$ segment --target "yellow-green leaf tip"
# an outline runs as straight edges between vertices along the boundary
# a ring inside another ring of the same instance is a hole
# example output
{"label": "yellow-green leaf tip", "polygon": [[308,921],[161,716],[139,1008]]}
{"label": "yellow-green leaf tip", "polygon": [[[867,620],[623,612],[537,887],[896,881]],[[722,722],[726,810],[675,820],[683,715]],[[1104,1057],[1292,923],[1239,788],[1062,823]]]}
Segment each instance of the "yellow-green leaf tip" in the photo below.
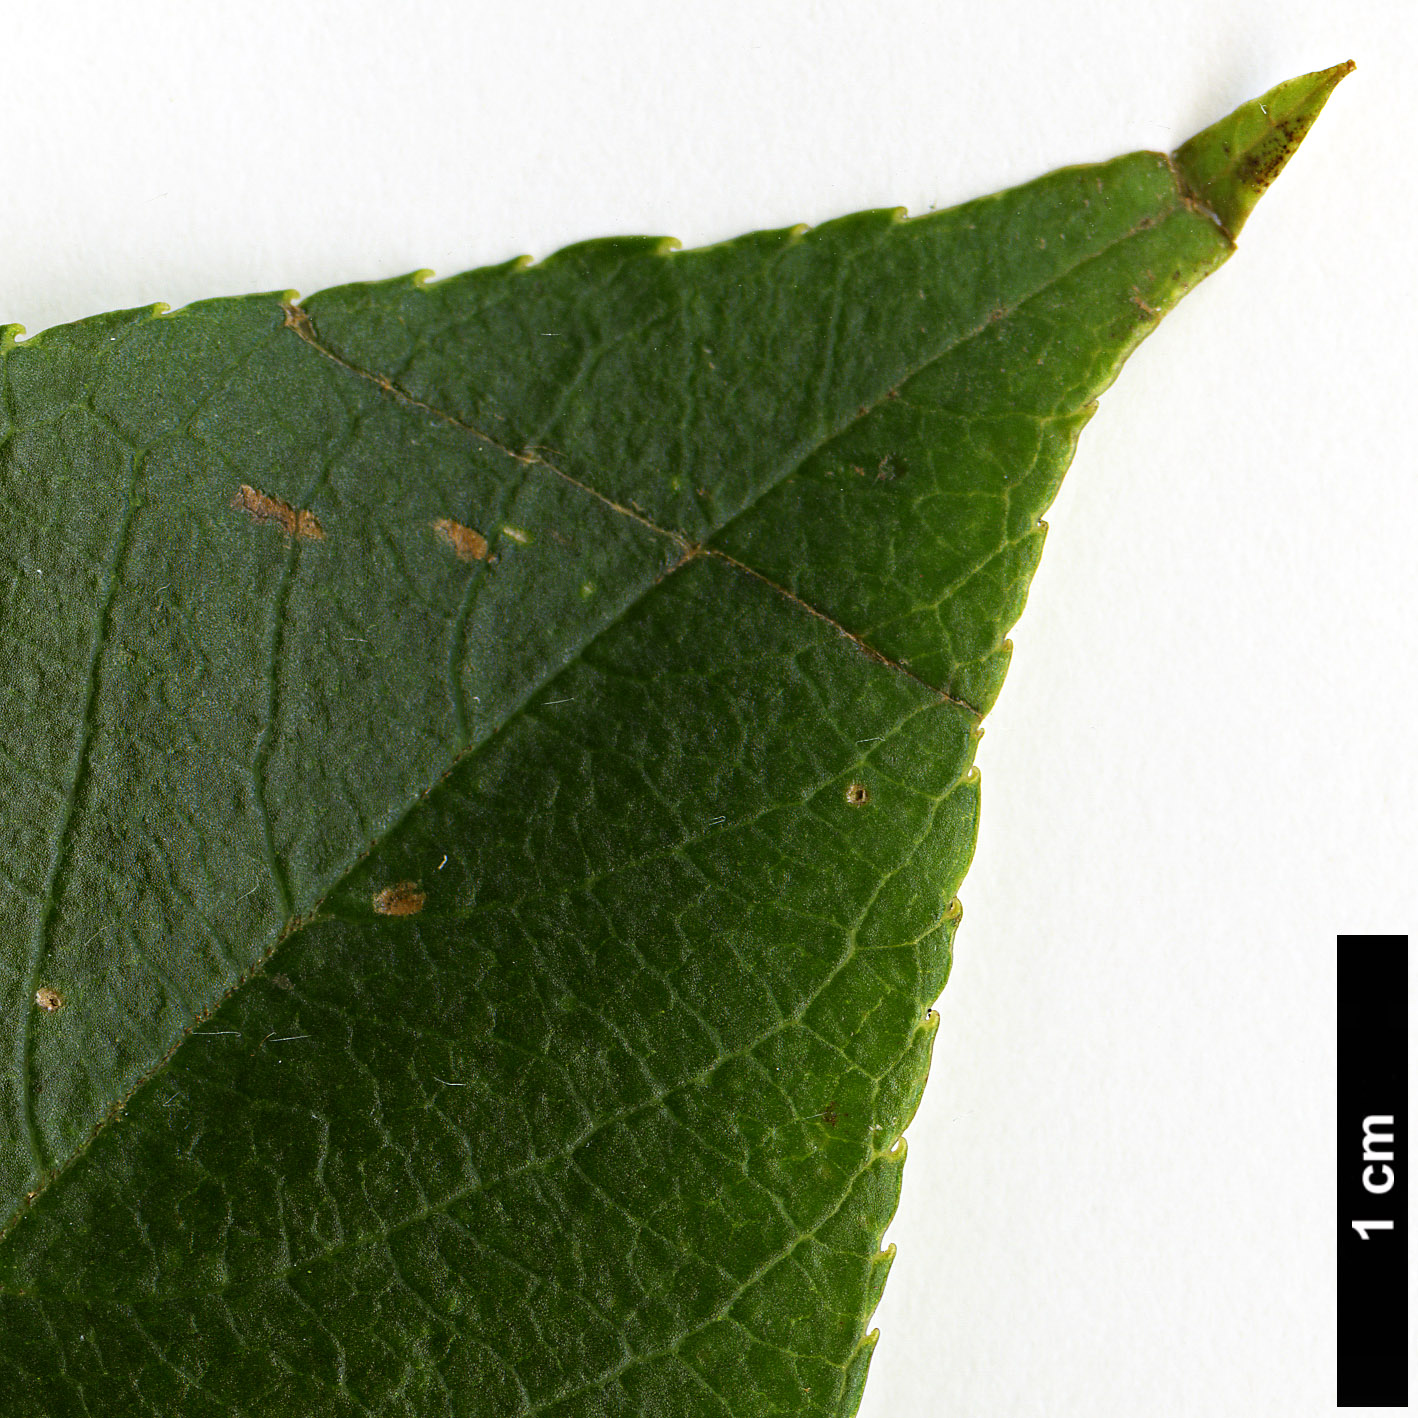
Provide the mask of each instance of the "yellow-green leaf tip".
{"label": "yellow-green leaf tip", "polygon": [[1331,68],[1302,75],[1281,84],[1202,131],[1177,150],[1172,158],[1191,194],[1214,214],[1227,233],[1234,238],[1267,188],[1289,160],[1338,83],[1356,67],[1351,60]]}

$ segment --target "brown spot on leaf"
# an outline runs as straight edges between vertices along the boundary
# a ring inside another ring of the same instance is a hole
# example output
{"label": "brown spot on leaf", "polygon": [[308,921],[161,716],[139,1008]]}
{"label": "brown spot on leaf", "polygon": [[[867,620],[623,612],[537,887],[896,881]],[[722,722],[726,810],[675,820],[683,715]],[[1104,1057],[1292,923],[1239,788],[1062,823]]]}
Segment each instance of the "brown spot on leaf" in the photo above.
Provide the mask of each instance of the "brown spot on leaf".
{"label": "brown spot on leaf", "polygon": [[839,1118],[839,1105],[835,1101],[828,1104],[822,1114],[823,1120],[828,1128],[837,1128]]}
{"label": "brown spot on leaf", "polygon": [[427,894],[421,890],[416,882],[404,881],[385,888],[375,894],[372,902],[373,910],[378,914],[390,916],[406,916],[418,914],[423,909]]}
{"label": "brown spot on leaf", "polygon": [[452,548],[460,560],[467,562],[487,560],[489,547],[487,539],[477,531],[449,518],[439,518],[431,524],[436,533]]}
{"label": "brown spot on leaf", "polygon": [[314,513],[305,509],[297,510],[288,503],[254,488],[247,484],[242,484],[230,503],[233,508],[247,513],[257,523],[277,523],[287,535],[310,540],[323,540],[325,535]]}
{"label": "brown spot on leaf", "polygon": [[1267,188],[1287,162],[1310,127],[1310,118],[1297,116],[1279,122],[1258,142],[1253,145],[1237,164],[1236,173],[1238,179],[1259,193]]}
{"label": "brown spot on leaf", "polygon": [[303,338],[313,341],[314,337],[313,329],[307,312],[297,304],[283,300],[282,305],[284,326],[293,329]]}
{"label": "brown spot on leaf", "polygon": [[847,787],[846,794],[846,800],[849,805],[854,806],[866,805],[870,797],[869,791],[865,785],[855,781]]}
{"label": "brown spot on leaf", "polygon": [[37,1008],[46,1012],[55,1012],[63,1006],[63,999],[59,992],[51,987],[45,986],[36,990],[34,1001]]}

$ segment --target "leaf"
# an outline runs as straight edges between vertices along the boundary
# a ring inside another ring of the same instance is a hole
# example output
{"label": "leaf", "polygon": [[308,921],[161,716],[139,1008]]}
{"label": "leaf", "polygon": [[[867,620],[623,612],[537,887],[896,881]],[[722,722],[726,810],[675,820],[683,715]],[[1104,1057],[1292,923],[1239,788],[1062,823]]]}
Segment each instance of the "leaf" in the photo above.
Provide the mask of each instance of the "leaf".
{"label": "leaf", "polygon": [[898,1196],[906,1126],[921,1093],[976,823],[978,722],[998,694],[1050,502],[1095,399],[1164,311],[1230,254],[1234,234],[1349,65],[1284,84],[1167,157],[1138,153],[915,220],[877,211],[683,253],[656,239],[601,241],[433,284],[422,279],[106,315],[4,346],[5,646],[1,786],[6,1068],[0,1097],[0,1412],[20,1414],[852,1414],[874,1339],[863,1334],[891,1258],[877,1248]]}

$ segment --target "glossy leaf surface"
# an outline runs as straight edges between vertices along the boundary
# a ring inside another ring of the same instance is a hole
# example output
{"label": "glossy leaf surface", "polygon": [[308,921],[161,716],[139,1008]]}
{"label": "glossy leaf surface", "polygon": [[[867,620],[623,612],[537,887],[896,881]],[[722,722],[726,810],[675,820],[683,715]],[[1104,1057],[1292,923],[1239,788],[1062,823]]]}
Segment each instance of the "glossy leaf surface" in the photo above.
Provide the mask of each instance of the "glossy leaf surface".
{"label": "glossy leaf surface", "polygon": [[681,253],[650,239],[604,241],[431,284],[420,279],[101,316],[3,349],[6,602],[0,687],[0,989],[0,1414],[851,1415],[862,1390],[909,1119],[920,1095],[976,825],[978,722],[997,696],[1053,495],[1096,397],[1163,312],[1230,253],[1238,224],[1342,73],[1297,79],[1181,150],[1075,169],[920,220],[880,211]]}

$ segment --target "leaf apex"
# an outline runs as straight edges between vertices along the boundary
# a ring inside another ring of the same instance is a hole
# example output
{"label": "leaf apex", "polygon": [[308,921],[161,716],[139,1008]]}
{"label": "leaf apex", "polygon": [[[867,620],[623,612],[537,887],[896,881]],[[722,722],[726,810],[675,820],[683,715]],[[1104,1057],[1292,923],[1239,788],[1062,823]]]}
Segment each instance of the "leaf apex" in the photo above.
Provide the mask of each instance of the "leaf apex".
{"label": "leaf apex", "polygon": [[1193,198],[1206,207],[1233,240],[1262,196],[1296,150],[1338,83],[1357,67],[1352,60],[1329,68],[1299,76],[1276,86],[1197,134],[1173,153],[1173,163]]}

